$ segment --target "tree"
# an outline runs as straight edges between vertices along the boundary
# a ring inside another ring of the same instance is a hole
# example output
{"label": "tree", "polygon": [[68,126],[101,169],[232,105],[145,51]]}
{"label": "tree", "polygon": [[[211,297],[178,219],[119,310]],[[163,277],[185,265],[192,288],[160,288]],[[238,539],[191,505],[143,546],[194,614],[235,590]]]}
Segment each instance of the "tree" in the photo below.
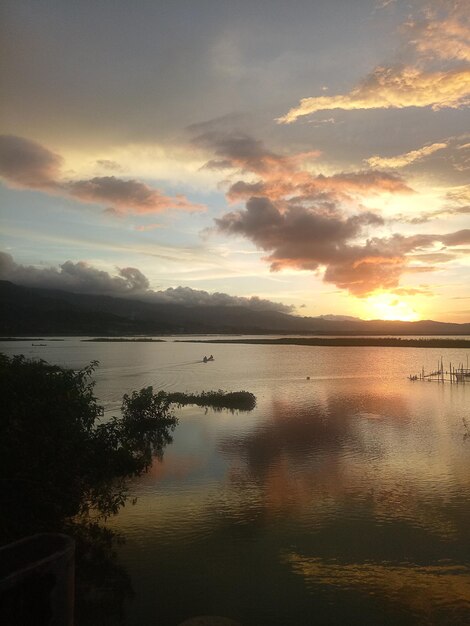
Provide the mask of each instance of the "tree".
{"label": "tree", "polygon": [[101,419],[103,412],[94,394],[92,376],[96,362],[79,371],[50,365],[43,361],[30,361],[21,356],[10,357],[0,354],[0,396],[3,408],[0,419],[0,545],[39,532],[66,532],[76,539],[77,591],[77,623],[119,623],[123,601],[131,593],[127,573],[113,560],[115,535],[101,523],[105,518],[116,513],[128,497],[128,480],[145,472],[152,462],[153,456],[162,456],[164,447],[172,441],[171,434],[177,423],[164,392],[154,393],[151,386],[123,397],[122,415],[106,421]]}
{"label": "tree", "polygon": [[79,371],[50,365],[43,361],[29,361],[22,356],[8,357],[0,354],[0,395],[4,409],[0,421],[0,454],[2,507],[0,532],[3,543],[32,532],[62,530],[65,524],[97,520],[115,513],[126,502],[128,478],[142,474],[148,468],[154,455],[161,455],[165,446],[172,441],[171,434],[177,423],[164,392],[154,394],[152,388],[148,387],[123,398],[122,416],[101,422],[102,410],[94,396],[92,376],[96,362]]}

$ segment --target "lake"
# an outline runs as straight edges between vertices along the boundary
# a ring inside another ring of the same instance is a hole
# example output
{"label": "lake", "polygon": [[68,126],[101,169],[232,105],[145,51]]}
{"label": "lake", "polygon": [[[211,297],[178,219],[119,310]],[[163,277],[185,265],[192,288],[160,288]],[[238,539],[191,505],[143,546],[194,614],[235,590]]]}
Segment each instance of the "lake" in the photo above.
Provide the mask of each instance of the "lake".
{"label": "lake", "polygon": [[[456,385],[408,381],[407,375],[435,369],[441,356],[445,365],[465,363],[469,350],[361,347],[348,348],[259,345],[210,345],[174,342],[168,337],[164,343],[84,343],[74,338],[56,342],[41,340],[46,346],[32,346],[30,342],[0,342],[0,350],[8,354],[22,354],[77,368],[96,358],[101,363],[96,372],[96,393],[109,415],[118,413],[122,394],[148,385],[168,391],[247,390],[257,395],[257,407],[250,413],[217,412],[190,406],[176,411],[179,421],[172,443],[147,474],[132,484],[131,493],[137,504],[129,504],[108,524],[124,534],[126,541],[119,549],[119,559],[129,572],[135,594],[126,609],[126,624],[133,626],[175,626],[192,615],[219,615],[239,621],[243,626],[420,624],[449,625],[470,623],[470,433],[470,383]],[[203,355],[213,353],[213,363],[201,363]]]}

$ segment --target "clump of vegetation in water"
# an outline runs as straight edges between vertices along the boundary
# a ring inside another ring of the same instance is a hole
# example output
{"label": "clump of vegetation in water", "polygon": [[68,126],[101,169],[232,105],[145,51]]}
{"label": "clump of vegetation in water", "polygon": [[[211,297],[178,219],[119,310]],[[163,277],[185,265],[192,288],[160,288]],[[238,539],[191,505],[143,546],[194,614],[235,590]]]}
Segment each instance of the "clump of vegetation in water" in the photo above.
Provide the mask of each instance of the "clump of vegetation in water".
{"label": "clump of vegetation in water", "polygon": [[230,392],[224,392],[222,389],[217,391],[204,391],[199,394],[193,394],[177,392],[167,394],[167,398],[171,403],[175,403],[179,406],[192,405],[196,405],[204,407],[210,407],[216,410],[229,409],[229,410],[250,411],[254,409],[256,405],[256,397],[251,393],[246,391]]}
{"label": "clump of vegetation in water", "polygon": [[103,520],[117,512],[127,499],[129,479],[140,475],[148,469],[154,456],[161,456],[165,446],[173,441],[171,434],[177,423],[168,399],[163,392],[154,393],[151,386],[123,397],[122,415],[105,422],[101,422],[102,408],[94,397],[92,375],[97,362],[77,372],[41,361],[30,361],[21,356],[10,357],[0,354],[0,394],[3,406],[0,421],[0,488],[2,505],[0,509],[0,543],[4,544],[37,532],[66,532],[75,538],[77,545],[77,606],[80,623],[103,623],[94,612],[86,619],[90,604],[85,600],[100,598],[101,611],[118,623],[118,610],[130,588],[126,573],[112,560],[115,535],[101,524]]}

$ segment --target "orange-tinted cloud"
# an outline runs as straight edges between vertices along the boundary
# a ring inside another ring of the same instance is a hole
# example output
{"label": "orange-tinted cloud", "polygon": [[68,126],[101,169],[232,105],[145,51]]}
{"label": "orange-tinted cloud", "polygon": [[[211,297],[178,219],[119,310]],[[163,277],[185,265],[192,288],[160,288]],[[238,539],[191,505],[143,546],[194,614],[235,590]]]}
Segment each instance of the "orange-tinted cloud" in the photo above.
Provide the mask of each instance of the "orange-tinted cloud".
{"label": "orange-tinted cloud", "polygon": [[280,155],[267,149],[262,142],[245,133],[235,131],[229,132],[207,131],[194,138],[193,142],[196,146],[209,149],[215,154],[216,158],[207,162],[204,167],[208,169],[219,169],[234,168],[244,172],[250,172],[272,176],[275,172],[284,174],[288,172],[294,172],[304,162],[320,156],[320,151],[310,151],[296,154],[292,156]]}
{"label": "orange-tinted cloud", "polygon": [[397,168],[405,167],[415,161],[420,160],[434,153],[447,147],[448,143],[433,143],[433,144],[393,157],[381,157],[376,155],[365,160],[372,167]]}
{"label": "orange-tinted cloud", "polygon": [[300,117],[324,110],[342,109],[347,110],[381,109],[415,107],[431,107],[436,110],[444,107],[457,108],[468,105],[470,98],[470,68],[461,67],[446,71],[431,71],[427,72],[412,66],[403,67],[378,67],[363,81],[348,93],[341,95],[303,98],[298,106],[291,109],[286,115],[279,118],[277,122],[287,124],[295,121]]}
{"label": "orange-tinted cloud", "polygon": [[470,26],[468,14],[468,2],[459,0],[443,3],[444,14],[437,9],[425,11],[418,19],[411,19],[404,26],[404,30],[409,39],[410,44],[417,52],[421,58],[436,59],[451,61],[470,61]]}
{"label": "orange-tinted cloud", "polygon": [[158,213],[171,209],[190,211],[204,210],[205,206],[190,202],[184,195],[167,196],[159,190],[137,180],[127,180],[111,176],[96,177],[87,180],[69,181],[64,179],[61,174],[62,158],[34,141],[14,136],[0,136],[0,176],[6,181],[16,187],[29,188],[72,197],[83,202],[101,204],[118,214],[135,214]]}
{"label": "orange-tinted cloud", "polygon": [[433,9],[428,6],[418,17],[408,19],[401,29],[406,38],[406,42],[402,47],[409,60],[401,65],[394,63],[384,66],[376,67],[370,74],[348,93],[331,96],[321,96],[302,98],[299,105],[289,110],[287,114],[277,119],[279,123],[289,124],[301,117],[318,111],[335,109],[352,110],[383,109],[413,107],[431,107],[435,110],[443,108],[458,108],[468,105],[470,101],[470,27],[468,17],[468,2],[456,1],[436,3]]}
{"label": "orange-tinted cloud", "polygon": [[97,177],[87,180],[72,181],[61,185],[64,191],[75,198],[88,203],[95,203],[108,205],[117,213],[145,214],[150,213],[159,213],[171,209],[179,209],[187,211],[204,210],[203,206],[189,201],[185,196],[180,195],[170,197],[140,181],[134,180],[124,180],[111,175],[103,177]]}
{"label": "orange-tinted cloud", "polygon": [[217,158],[207,162],[205,167],[215,169],[233,169],[238,174],[254,174],[259,180],[237,180],[231,184],[227,192],[227,198],[232,202],[248,199],[253,196],[266,196],[272,200],[289,199],[299,202],[314,201],[328,210],[332,208],[331,203],[341,200],[348,200],[353,196],[362,196],[381,193],[412,193],[412,190],[401,177],[391,173],[378,171],[346,172],[329,176],[313,174],[304,168],[305,163],[318,155],[317,150],[287,156],[276,153],[266,148],[262,142],[242,133],[235,132],[227,133],[213,131],[204,133],[195,139],[193,143],[213,151]]}
{"label": "orange-tinted cloud", "polygon": [[[406,262],[403,253],[375,244],[359,245],[355,242],[367,229],[384,225],[384,220],[375,213],[364,209],[359,202],[360,198],[382,193],[409,193],[413,192],[402,178],[394,174],[377,171],[363,171],[337,174],[329,176],[313,174],[302,167],[305,159],[311,158],[311,153],[285,157],[266,148],[262,142],[242,133],[222,133],[214,131],[198,136],[196,144],[213,150],[217,159],[208,162],[207,167],[228,168],[234,169],[237,175],[248,174],[248,180],[235,180],[227,190],[227,197],[231,202],[246,201],[246,210],[230,212],[215,220],[217,229],[228,234],[239,235],[251,240],[260,249],[267,253],[265,260],[269,262],[273,271],[289,268],[314,271],[324,270],[324,279],[359,296],[381,289],[396,287]],[[344,206],[354,210],[357,214],[345,215]]]}
{"label": "orange-tinted cloud", "polygon": [[406,237],[398,234],[388,238],[374,237],[361,244],[357,242],[365,228],[383,225],[383,219],[371,212],[366,212],[346,218],[335,215],[324,215],[306,207],[289,205],[280,208],[268,199],[252,197],[246,204],[246,209],[228,213],[215,221],[219,231],[229,234],[242,236],[250,240],[259,248],[269,253],[265,258],[270,264],[273,271],[289,268],[314,271],[324,268],[323,280],[360,297],[368,295],[377,290],[389,290],[398,288],[401,276],[407,268],[411,253],[427,249],[438,243],[448,246],[464,245],[470,242],[470,230],[466,229],[446,234],[415,235]]}

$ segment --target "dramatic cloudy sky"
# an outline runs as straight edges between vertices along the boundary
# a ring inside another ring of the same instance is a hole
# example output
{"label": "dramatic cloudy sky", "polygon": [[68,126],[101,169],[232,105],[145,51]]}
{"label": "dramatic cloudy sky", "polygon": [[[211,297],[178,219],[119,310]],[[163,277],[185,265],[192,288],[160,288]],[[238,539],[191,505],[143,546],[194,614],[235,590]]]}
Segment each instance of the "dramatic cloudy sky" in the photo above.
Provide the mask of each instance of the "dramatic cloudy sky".
{"label": "dramatic cloudy sky", "polygon": [[2,221],[0,276],[23,284],[201,302],[240,302],[294,311],[301,315],[343,314],[371,318],[470,321],[470,32],[468,0],[144,0],[3,0],[2,13],[0,165]]}

